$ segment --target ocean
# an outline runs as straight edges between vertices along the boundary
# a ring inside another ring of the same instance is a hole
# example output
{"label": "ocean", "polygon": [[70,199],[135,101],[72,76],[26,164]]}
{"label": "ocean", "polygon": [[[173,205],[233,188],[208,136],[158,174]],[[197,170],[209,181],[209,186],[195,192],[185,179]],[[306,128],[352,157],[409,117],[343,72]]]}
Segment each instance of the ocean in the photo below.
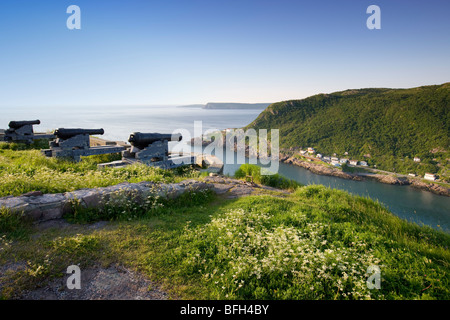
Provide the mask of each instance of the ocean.
{"label": "ocean", "polygon": [[35,132],[41,132],[52,131],[58,128],[82,128],[91,129],[104,128],[105,134],[101,137],[109,140],[126,141],[132,132],[147,132],[170,133],[179,128],[188,130],[194,138],[194,121],[202,121],[203,130],[212,129],[224,129],[245,126],[254,120],[262,110],[228,109],[204,109],[196,107],[156,106],[109,106],[107,107],[64,107],[60,108],[52,107],[31,108],[29,107],[5,109],[1,111],[0,128],[6,129],[10,120],[40,120],[42,124],[34,126]]}

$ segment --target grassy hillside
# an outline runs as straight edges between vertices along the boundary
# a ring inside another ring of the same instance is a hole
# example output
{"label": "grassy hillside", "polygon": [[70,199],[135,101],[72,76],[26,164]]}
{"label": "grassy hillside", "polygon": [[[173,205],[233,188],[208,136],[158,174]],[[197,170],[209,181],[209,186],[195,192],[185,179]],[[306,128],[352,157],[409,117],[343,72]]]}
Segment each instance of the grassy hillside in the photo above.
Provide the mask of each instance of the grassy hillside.
{"label": "grassy hillside", "polygon": [[[370,89],[350,90],[328,94],[320,94],[300,100],[286,101],[272,104],[263,112],[246,128],[265,129],[280,129],[280,144],[281,148],[300,147],[316,147],[319,152],[330,155],[334,153],[342,155],[347,151],[351,157],[362,160],[366,154],[371,156],[364,159],[382,169],[404,173],[413,172],[421,173],[432,172],[449,176],[449,168],[447,160],[450,156],[450,83],[407,89]],[[422,159],[420,164],[414,163],[413,159],[416,155]]]}
{"label": "grassy hillside", "polygon": [[[81,162],[75,163],[69,160],[44,157],[39,150],[42,146],[37,143],[28,147],[24,144],[6,143],[0,142],[0,197],[11,195],[16,196],[32,191],[40,191],[44,193],[60,193],[85,188],[104,187],[124,182],[134,183],[144,181],[167,182],[176,182],[190,178],[200,177],[200,173],[189,167],[181,167],[170,170],[165,170],[147,166],[143,164],[137,164],[121,168],[110,168],[98,169],[97,164],[121,159],[120,155],[112,154],[84,157]],[[44,147],[49,146],[47,141]]]}

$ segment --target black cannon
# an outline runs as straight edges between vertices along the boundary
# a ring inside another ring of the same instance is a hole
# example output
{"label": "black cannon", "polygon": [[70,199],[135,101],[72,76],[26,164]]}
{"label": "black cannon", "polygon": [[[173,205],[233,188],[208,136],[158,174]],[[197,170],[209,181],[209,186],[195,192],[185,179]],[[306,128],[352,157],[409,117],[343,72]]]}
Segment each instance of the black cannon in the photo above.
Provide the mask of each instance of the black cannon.
{"label": "black cannon", "polygon": [[122,166],[138,162],[152,166],[167,169],[178,167],[184,165],[189,165],[195,163],[195,157],[191,154],[169,154],[169,142],[172,141],[178,142],[182,140],[182,135],[178,133],[173,134],[147,133],[135,132],[130,134],[128,142],[132,145],[122,152],[122,160],[108,163],[100,164],[99,167],[114,166]]}
{"label": "black cannon", "polygon": [[171,134],[149,133],[134,132],[130,135],[129,140],[131,147],[130,149],[123,153],[123,158],[133,161],[135,160],[147,163],[161,162],[167,162],[169,155],[168,141],[182,141],[182,134]]}
{"label": "black cannon", "polygon": [[32,120],[30,121],[10,121],[9,125],[9,129],[5,130],[3,136],[3,140],[7,142],[24,142],[30,145],[34,140],[43,139],[49,139],[54,138],[54,134],[35,134],[33,129],[33,125],[37,125],[41,123],[40,120]]}
{"label": "black cannon", "polygon": [[74,129],[60,128],[55,130],[54,135],[61,139],[65,140],[79,135],[103,135],[104,133],[104,129]]}
{"label": "black cannon", "polygon": [[164,142],[165,141],[179,141],[183,140],[181,134],[168,134],[150,133],[146,133],[136,132],[131,134],[128,141],[129,141],[131,145],[140,149],[143,149],[154,143],[158,141]]}
{"label": "black cannon", "polygon": [[70,158],[76,161],[80,161],[81,157],[94,155],[114,153],[119,153],[126,149],[122,146],[111,146],[91,147],[90,142],[90,135],[104,135],[104,129],[90,129],[68,128],[59,128],[53,133],[57,138],[53,141],[50,142],[50,149],[42,150],[43,154],[49,157]]}
{"label": "black cannon", "polygon": [[29,121],[10,121],[9,126],[9,128],[14,129],[18,129],[27,125],[38,125],[41,123],[40,120],[33,120]]}

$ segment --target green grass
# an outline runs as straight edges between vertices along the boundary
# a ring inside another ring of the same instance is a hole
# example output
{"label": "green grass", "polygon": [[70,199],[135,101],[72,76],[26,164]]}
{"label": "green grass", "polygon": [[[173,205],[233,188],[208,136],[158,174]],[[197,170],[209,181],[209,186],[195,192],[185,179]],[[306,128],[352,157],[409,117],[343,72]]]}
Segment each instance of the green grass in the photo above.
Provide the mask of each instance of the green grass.
{"label": "green grass", "polygon": [[369,173],[370,171],[360,167],[353,167],[346,164],[344,164],[340,167],[342,167],[342,171],[350,173]]}
{"label": "green grass", "polygon": [[[291,194],[277,194],[273,191],[231,200],[216,196],[211,191],[189,192],[176,199],[153,197],[138,201],[131,195],[118,194],[110,199],[102,210],[87,210],[79,207],[64,218],[72,224],[63,228],[40,229],[22,216],[4,209],[0,211],[0,298],[9,299],[19,296],[22,291],[44,286],[53,279],[63,277],[68,265],[79,264],[82,271],[93,265],[108,266],[112,264],[120,264],[147,275],[174,298],[189,299],[438,299],[445,300],[450,298],[450,235],[424,226],[419,226],[398,218],[381,205],[371,200],[321,186],[301,186],[275,176],[260,175],[259,167],[244,164],[237,175],[243,178],[251,176],[254,182],[292,190]],[[46,192],[60,192],[82,187],[101,186],[127,181],[176,181],[200,175],[186,168],[165,171],[143,166],[133,166],[123,169],[97,170],[97,162],[107,160],[101,157],[85,158],[80,164],[42,157],[38,151],[33,149],[15,150],[0,148],[0,189],[3,194],[13,194],[37,189]],[[372,264],[381,268],[381,290],[367,289],[367,270]],[[108,225],[93,229],[90,224],[98,221],[109,221]]]}
{"label": "green grass", "polygon": [[75,163],[67,160],[45,157],[37,150],[25,145],[0,143],[0,197],[11,195],[15,196],[32,191],[41,191],[45,193],[58,193],[72,191],[83,188],[103,187],[117,184],[126,181],[131,183],[144,181],[167,182],[177,182],[189,178],[199,177],[200,173],[188,167],[182,167],[171,170],[165,170],[151,167],[141,164],[132,165],[124,168],[111,168],[97,169],[97,164],[117,160],[119,155],[105,155],[84,157],[81,162]]}
{"label": "green grass", "polygon": [[243,164],[235,173],[234,177],[238,179],[244,179],[255,183],[264,185],[280,189],[294,190],[301,185],[297,182],[293,180],[288,179],[278,174],[266,175],[261,174],[261,167],[256,165],[248,164]]}
{"label": "green grass", "polygon": [[[34,236],[9,242],[0,249],[0,265],[10,261],[22,261],[26,267],[12,275],[2,293],[4,298],[9,298],[21,290],[45,283],[55,277],[61,277],[68,265],[81,263],[81,270],[93,264],[107,266],[112,263],[118,263],[146,274],[174,297],[185,299],[450,299],[449,271],[450,253],[450,236],[442,232],[412,224],[396,217],[378,203],[321,186],[298,187],[294,193],[283,198],[269,195],[250,196],[228,201],[209,194],[191,194],[182,199],[170,201],[135,215],[133,210],[115,216],[107,227],[98,230],[78,225],[65,230],[51,229]],[[378,265],[381,270],[381,290],[368,290],[366,270],[371,265]],[[72,217],[72,222],[85,223],[85,218]],[[102,220],[102,216],[91,216],[90,222]]]}
{"label": "green grass", "polygon": [[0,207],[0,236],[8,239],[27,239],[32,229],[32,221],[28,218],[23,215],[17,213],[10,210],[6,208]]}

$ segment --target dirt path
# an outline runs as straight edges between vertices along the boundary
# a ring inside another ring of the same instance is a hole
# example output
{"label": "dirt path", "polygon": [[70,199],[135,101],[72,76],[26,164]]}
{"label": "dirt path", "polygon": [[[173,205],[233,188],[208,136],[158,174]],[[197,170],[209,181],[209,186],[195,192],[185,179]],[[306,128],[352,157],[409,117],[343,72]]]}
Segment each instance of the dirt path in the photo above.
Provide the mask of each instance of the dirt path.
{"label": "dirt path", "polygon": [[67,284],[67,280],[70,275],[59,279],[54,280],[45,287],[26,292],[19,298],[26,300],[164,300],[168,299],[168,294],[160,290],[148,279],[144,276],[133,272],[125,268],[117,266],[111,266],[108,268],[94,267],[81,271],[81,289],[68,289]]}

